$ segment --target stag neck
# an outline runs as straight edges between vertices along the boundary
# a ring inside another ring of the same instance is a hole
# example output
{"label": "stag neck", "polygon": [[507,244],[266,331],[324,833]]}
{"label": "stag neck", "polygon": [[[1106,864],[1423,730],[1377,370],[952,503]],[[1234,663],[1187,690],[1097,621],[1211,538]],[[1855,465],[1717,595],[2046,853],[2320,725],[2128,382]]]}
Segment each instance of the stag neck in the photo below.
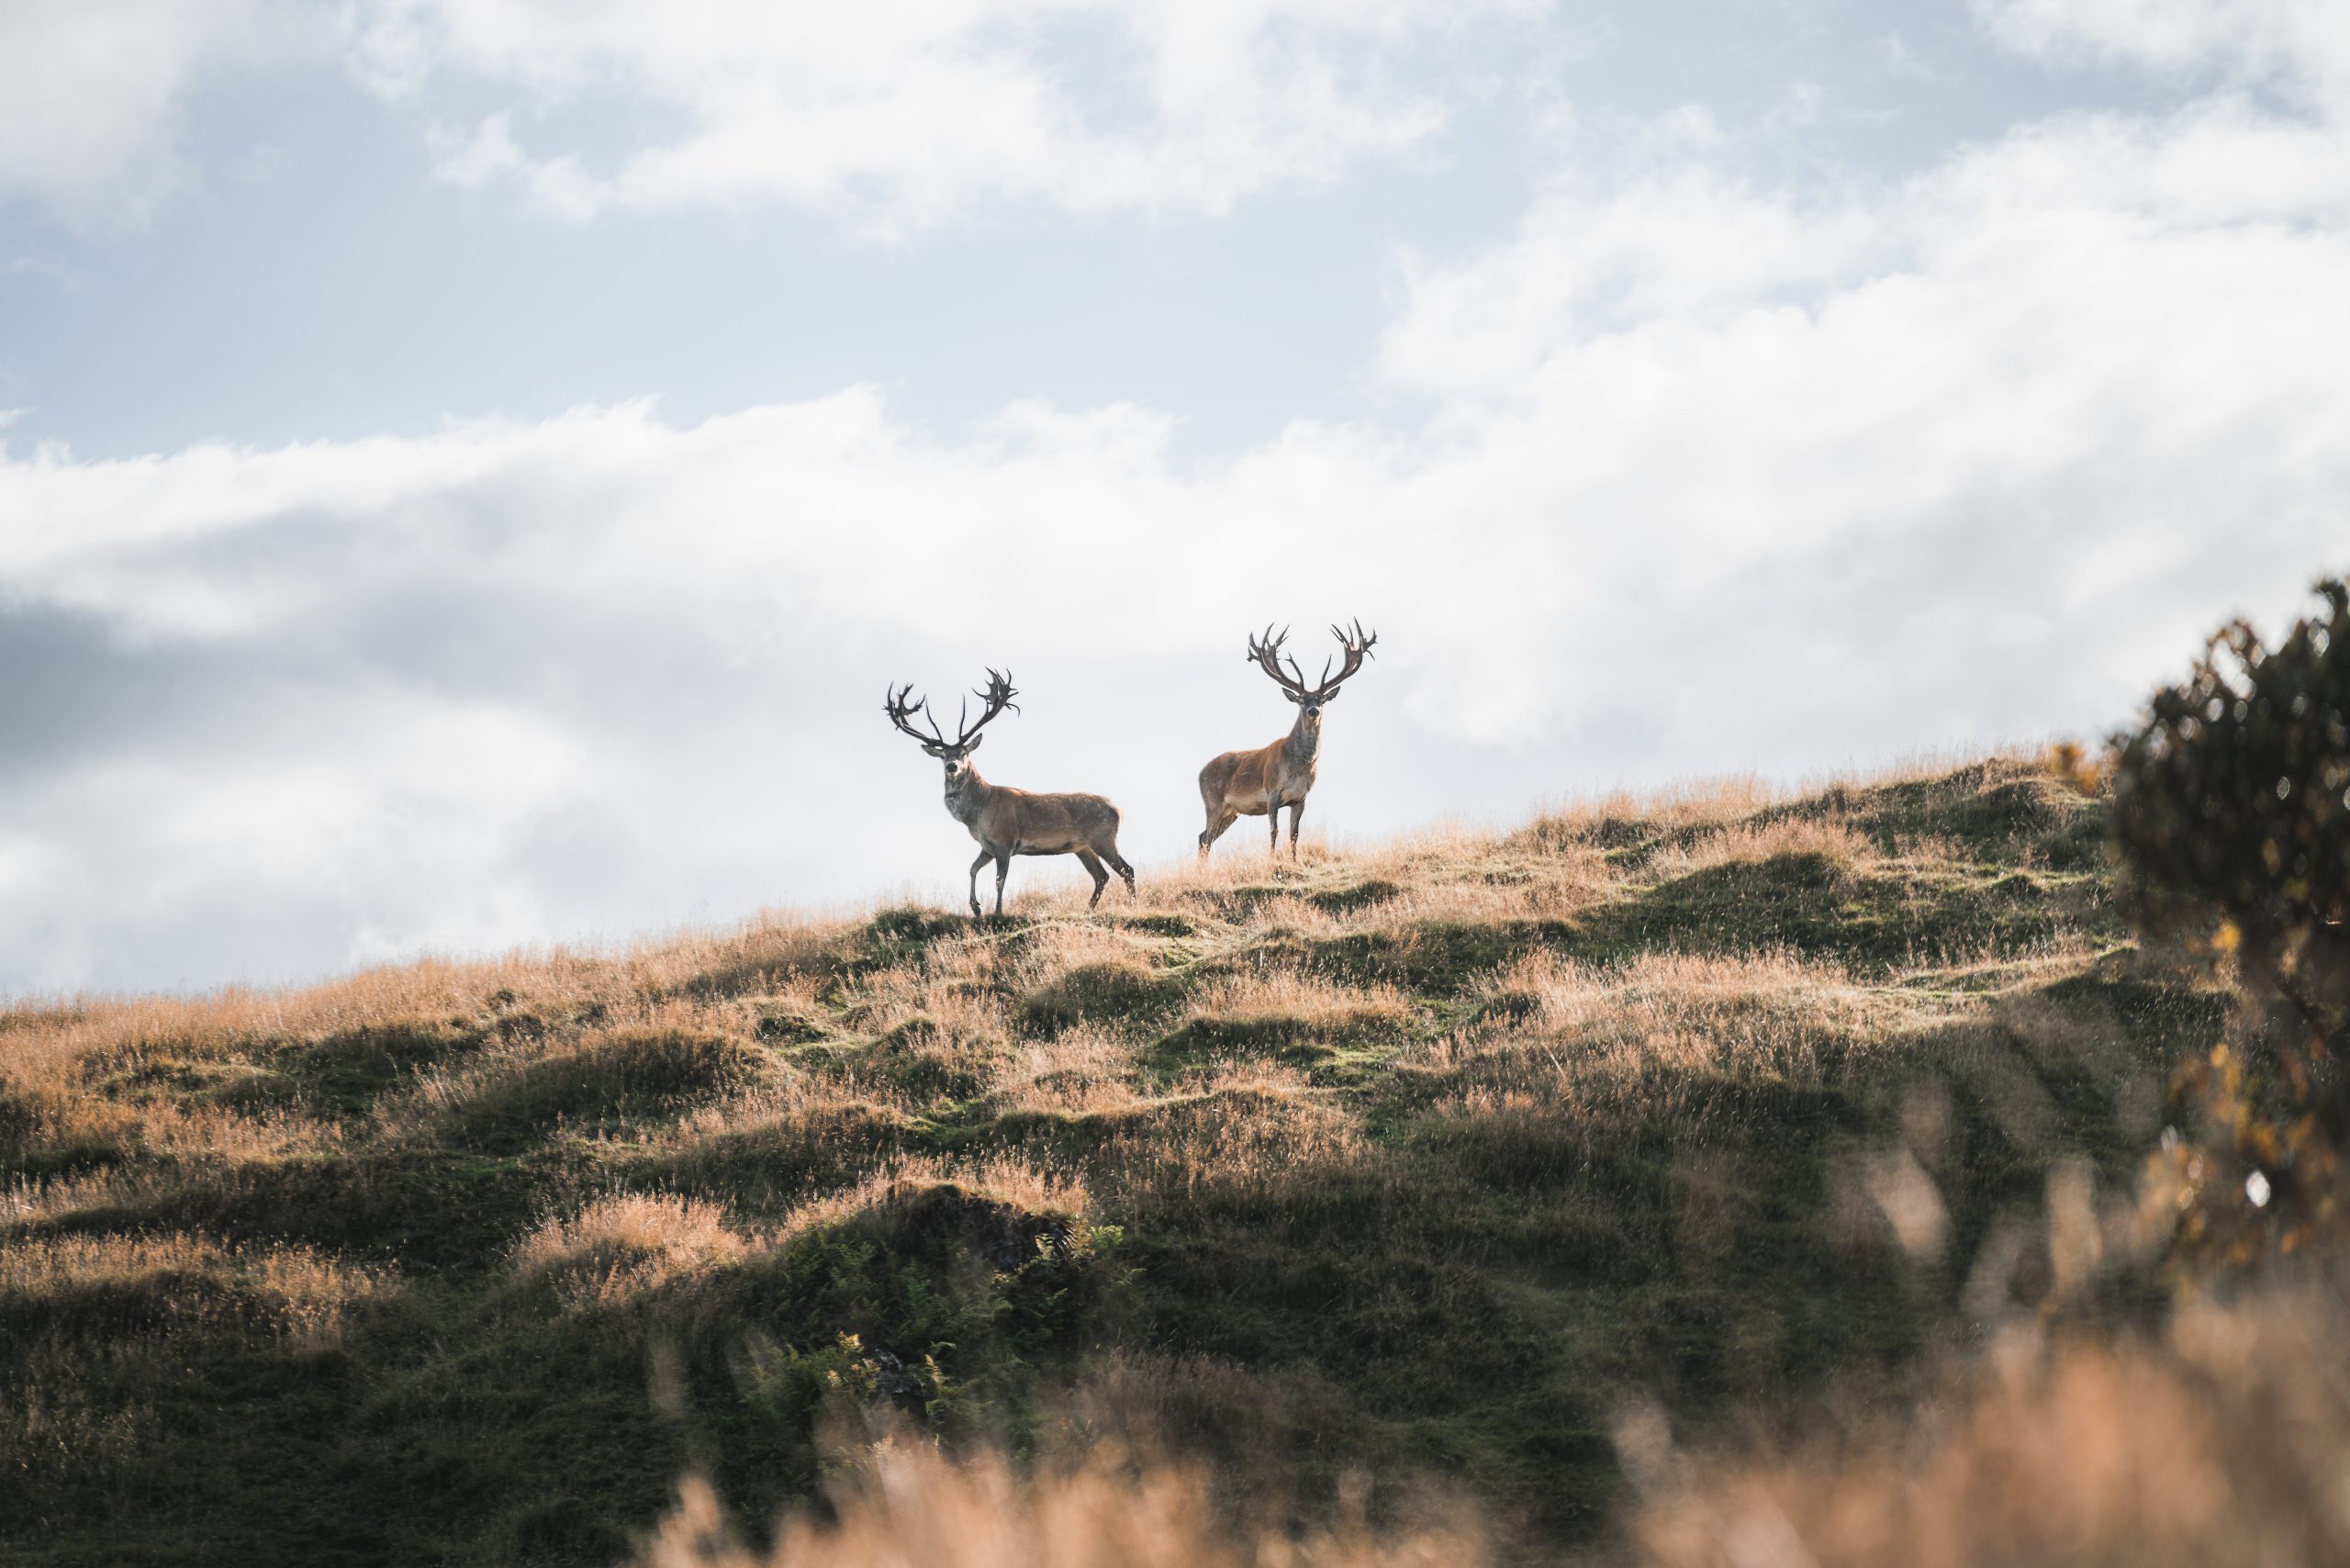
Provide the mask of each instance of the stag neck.
{"label": "stag neck", "polygon": [[966,770],[959,782],[947,784],[944,795],[945,803],[951,815],[968,826],[976,823],[995,790],[972,767]]}
{"label": "stag neck", "polygon": [[1285,754],[1295,765],[1305,766],[1312,764],[1317,755],[1322,719],[1318,712],[1311,713],[1301,708],[1285,742]]}

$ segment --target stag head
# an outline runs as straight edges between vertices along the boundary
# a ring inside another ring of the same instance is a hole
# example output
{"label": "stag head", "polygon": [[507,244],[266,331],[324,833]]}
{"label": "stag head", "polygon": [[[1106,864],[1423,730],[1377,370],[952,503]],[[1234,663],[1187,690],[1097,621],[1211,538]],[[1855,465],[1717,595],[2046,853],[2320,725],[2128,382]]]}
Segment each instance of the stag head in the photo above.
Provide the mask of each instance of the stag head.
{"label": "stag head", "polygon": [[[969,756],[982,743],[984,727],[1006,710],[1018,711],[1009,674],[990,668],[988,686],[970,694],[982,700],[982,711],[975,722],[969,716],[967,697],[958,711],[958,736],[948,741],[940,730],[925,699],[912,699],[911,683],[888,689],[884,711],[895,728],[919,743],[926,754],[943,760],[950,792],[970,770]],[[914,727],[912,720],[918,713],[928,727],[928,734]]]}
{"label": "stag head", "polygon": [[1344,660],[1334,675],[1329,659],[1315,682],[1308,684],[1294,658],[1281,652],[1289,632],[1285,628],[1276,635],[1269,623],[1263,637],[1250,636],[1246,655],[1280,687],[1286,700],[1297,705],[1307,721],[1318,722],[1322,708],[1337,694],[1341,685],[1360,669],[1377,640],[1374,633],[1366,633],[1358,620],[1346,628],[1334,625],[1329,630],[1340,644]]}

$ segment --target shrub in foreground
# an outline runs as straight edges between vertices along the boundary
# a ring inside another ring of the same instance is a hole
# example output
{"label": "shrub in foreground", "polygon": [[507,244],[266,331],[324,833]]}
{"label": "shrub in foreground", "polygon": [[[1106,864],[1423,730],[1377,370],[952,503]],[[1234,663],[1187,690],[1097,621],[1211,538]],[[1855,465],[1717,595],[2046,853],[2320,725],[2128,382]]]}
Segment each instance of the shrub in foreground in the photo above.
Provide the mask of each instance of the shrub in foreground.
{"label": "shrub in foreground", "polygon": [[2181,1089],[2203,1109],[2209,1137],[2173,1144],[2158,1161],[2156,1200],[2183,1211],[2181,1239],[2190,1252],[2239,1263],[2319,1239],[2337,1240],[2350,1215],[2341,1192],[2341,1156],[2350,1126],[2350,1081],[2342,1061],[2350,1045],[2350,580],[2317,583],[2325,609],[2296,623],[2273,648],[2241,621],[2220,629],[2185,681],[2154,692],[2143,727],[2118,741],[2112,783],[2114,840],[2142,922],[2216,949],[2233,965],[2240,1002],[2227,1041],[2183,1074]]}

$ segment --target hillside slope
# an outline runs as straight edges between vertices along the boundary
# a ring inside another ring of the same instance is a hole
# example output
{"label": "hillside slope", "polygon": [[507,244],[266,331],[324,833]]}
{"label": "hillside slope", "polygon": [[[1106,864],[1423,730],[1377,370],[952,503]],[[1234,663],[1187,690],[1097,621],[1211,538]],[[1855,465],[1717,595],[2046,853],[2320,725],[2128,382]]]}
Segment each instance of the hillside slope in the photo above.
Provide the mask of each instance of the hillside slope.
{"label": "hillside slope", "polygon": [[2019,763],[1998,760],[1782,801],[1735,790],[1547,816],[1507,836],[1451,836],[1277,868],[1234,846],[1212,869],[1146,876],[1139,905],[1035,895],[1001,922],[909,908],[833,924],[779,921],[627,954],[390,969],[302,993],[18,1008],[0,1022],[0,1555],[25,1564],[333,1558],[350,1562],[610,1562],[650,1527],[692,1469],[753,1522],[814,1488],[825,1461],[817,1431],[897,1419],[1026,1451],[1117,1436],[1211,1459],[1233,1497],[1280,1492],[1312,1507],[1359,1470],[1382,1506],[1425,1484],[1466,1488],[1530,1552],[1586,1542],[1624,1495],[1610,1426],[1630,1402],[1655,1400],[1690,1430],[1837,1389],[1897,1392],[2062,1266],[2037,1228],[2046,1193],[2123,1193],[2157,1127],[2167,1064],[2215,1036],[2221,1000],[2137,952],[2111,911],[2097,811]]}

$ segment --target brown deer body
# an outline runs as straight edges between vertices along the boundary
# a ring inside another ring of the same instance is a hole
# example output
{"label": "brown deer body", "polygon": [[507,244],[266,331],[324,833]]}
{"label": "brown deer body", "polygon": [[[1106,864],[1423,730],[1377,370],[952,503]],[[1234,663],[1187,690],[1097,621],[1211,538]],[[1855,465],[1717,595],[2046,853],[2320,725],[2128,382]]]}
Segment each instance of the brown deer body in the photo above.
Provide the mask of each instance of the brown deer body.
{"label": "brown deer body", "polygon": [[1288,735],[1261,748],[1224,753],[1208,762],[1198,778],[1207,822],[1199,838],[1199,857],[1204,861],[1213,844],[1240,815],[1268,815],[1270,850],[1278,854],[1281,810],[1290,810],[1290,844],[1295,859],[1304,807],[1317,773],[1323,708],[1359,668],[1376,641],[1376,633],[1366,633],[1358,622],[1348,630],[1330,628],[1342,645],[1345,662],[1334,677],[1327,663],[1318,681],[1310,687],[1292,658],[1286,675],[1281,667],[1280,648],[1288,633],[1249,638],[1247,657],[1259,666],[1300,711]]}
{"label": "brown deer body", "polygon": [[[1136,877],[1115,846],[1122,815],[1112,801],[1089,793],[1041,793],[991,784],[978,775],[968,757],[984,738],[979,732],[1006,708],[1015,708],[1009,675],[990,670],[990,686],[979,694],[985,706],[977,724],[958,721],[958,738],[947,742],[923,702],[911,701],[912,686],[890,689],[884,709],[893,724],[945,764],[945,804],[982,847],[970,868],[969,898],[974,917],[982,913],[977,880],[980,868],[992,859],[996,866],[995,913],[1001,916],[1010,862],[1014,856],[1074,854],[1095,884],[1089,908],[1097,904],[1113,869],[1134,897]],[[911,719],[919,711],[932,726],[928,736],[912,726]]]}

